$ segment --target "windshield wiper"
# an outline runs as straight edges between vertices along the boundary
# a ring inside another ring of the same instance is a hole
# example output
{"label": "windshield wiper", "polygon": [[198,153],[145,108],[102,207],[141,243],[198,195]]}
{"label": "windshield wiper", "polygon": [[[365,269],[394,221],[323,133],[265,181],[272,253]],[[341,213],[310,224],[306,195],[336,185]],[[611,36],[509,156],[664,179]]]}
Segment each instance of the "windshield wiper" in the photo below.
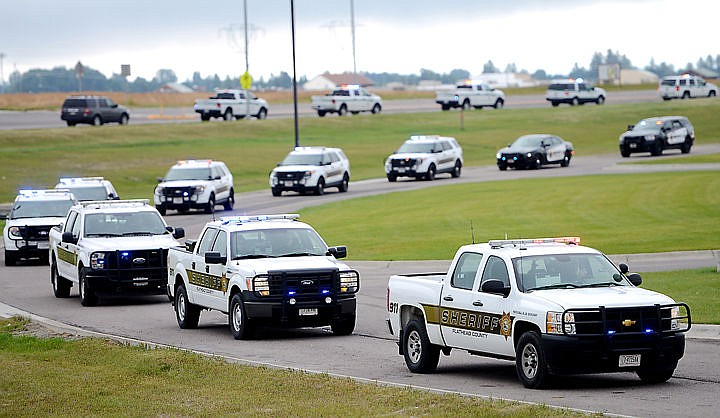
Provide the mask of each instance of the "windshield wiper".
{"label": "windshield wiper", "polygon": [[585,288],[592,287],[597,287],[622,286],[622,284],[615,282],[601,282],[599,283],[595,283],[584,285],[578,286],[581,287]]}
{"label": "windshield wiper", "polygon": [[121,234],[121,236],[148,236],[155,235],[154,233],[148,232],[141,232],[137,231],[135,232],[126,232]]}
{"label": "windshield wiper", "polygon": [[121,234],[113,233],[87,233],[86,232],[85,237],[118,237],[122,236]]}
{"label": "windshield wiper", "polygon": [[265,258],[277,258],[277,256],[266,254],[249,254],[247,255],[242,255],[234,257],[232,260],[250,259]]}
{"label": "windshield wiper", "polygon": [[310,253],[306,252],[295,252],[297,253],[292,253],[284,254],[277,257],[291,257],[310,256],[318,256],[319,254]]}
{"label": "windshield wiper", "polygon": [[558,284],[543,286],[527,289],[525,290],[530,291],[538,290],[557,289],[572,288],[576,288],[581,287],[577,285],[572,283],[561,283],[559,284]]}

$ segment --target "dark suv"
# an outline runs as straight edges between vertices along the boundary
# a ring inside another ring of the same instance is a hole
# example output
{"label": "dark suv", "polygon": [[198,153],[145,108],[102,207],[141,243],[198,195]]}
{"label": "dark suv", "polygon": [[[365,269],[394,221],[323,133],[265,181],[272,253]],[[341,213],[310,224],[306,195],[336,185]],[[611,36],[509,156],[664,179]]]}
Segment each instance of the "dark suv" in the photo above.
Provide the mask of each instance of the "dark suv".
{"label": "dark suv", "polygon": [[63,102],[61,113],[61,120],[65,120],[68,126],[73,126],[79,123],[84,123],[94,125],[101,125],[105,123],[114,122],[118,123],[122,125],[127,124],[129,120],[129,113],[128,109],[103,96],[70,96]]}
{"label": "dark suv", "polygon": [[629,157],[631,153],[649,152],[654,156],[660,156],[665,149],[680,149],[683,154],[689,153],[695,139],[694,127],[686,117],[680,116],[664,116],[644,119],[633,125],[629,125],[627,131],[620,136],[619,146],[622,157]]}

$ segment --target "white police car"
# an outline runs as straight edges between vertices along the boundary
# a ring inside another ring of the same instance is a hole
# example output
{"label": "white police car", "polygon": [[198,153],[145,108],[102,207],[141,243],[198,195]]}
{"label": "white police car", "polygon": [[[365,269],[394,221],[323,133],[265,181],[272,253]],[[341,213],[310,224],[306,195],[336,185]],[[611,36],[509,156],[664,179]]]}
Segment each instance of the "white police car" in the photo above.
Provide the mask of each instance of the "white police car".
{"label": "white police car", "polygon": [[698,97],[713,97],[717,95],[718,91],[718,87],[714,84],[706,82],[703,78],[689,74],[683,74],[681,75],[667,76],[662,79],[659,86],[658,91],[661,98],[667,101],[676,98],[684,99]]}
{"label": "white police car", "polygon": [[581,77],[577,79],[571,79],[553,80],[548,87],[546,94],[546,100],[550,102],[553,107],[557,107],[560,103],[565,103],[572,106],[592,102],[599,105],[604,103],[607,95],[604,89],[598,87],[594,87],[586,83]]}
{"label": "white police car", "polygon": [[340,148],[335,148],[316,146],[314,147],[297,147],[289,153],[281,163],[270,173],[269,182],[273,196],[280,196],[283,191],[293,191],[302,194],[311,191],[318,195],[323,195],[326,187],[337,187],[340,193],[348,190],[350,175],[350,164],[349,160]]}
{"label": "white police car", "polygon": [[463,158],[462,149],[454,137],[432,136],[420,135],[422,136],[412,136],[396,151],[385,160],[385,170],[388,181],[395,182],[398,177],[412,177],[419,179],[433,180],[438,173],[448,173],[453,177],[459,177],[463,164]]}
{"label": "white police car", "polygon": [[57,189],[66,189],[70,190],[78,201],[118,200],[119,196],[111,182],[103,177],[80,177],[76,178],[60,178],[58,184],[54,187]]}
{"label": "white police car", "polygon": [[17,261],[24,258],[38,258],[47,263],[49,243],[49,232],[52,227],[62,223],[69,209],[76,201],[72,193],[67,190],[20,190],[7,217],[6,223],[3,232],[3,236],[5,252],[5,266],[15,266]]}
{"label": "white police car", "polygon": [[232,210],[234,203],[234,184],[233,177],[226,164],[220,161],[206,160],[182,160],[173,165],[164,177],[157,179],[159,183],[154,190],[154,204],[160,214],[164,215],[169,208],[184,213],[191,209],[200,209],[207,213],[213,213],[216,205],[222,203],[224,210]]}

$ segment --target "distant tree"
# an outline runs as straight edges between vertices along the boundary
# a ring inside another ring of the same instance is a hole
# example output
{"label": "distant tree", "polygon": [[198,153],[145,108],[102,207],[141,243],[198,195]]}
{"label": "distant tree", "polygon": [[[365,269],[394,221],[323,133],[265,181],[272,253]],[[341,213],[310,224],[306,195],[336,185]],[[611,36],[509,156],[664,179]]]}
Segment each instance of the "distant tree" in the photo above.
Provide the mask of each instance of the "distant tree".
{"label": "distant tree", "polygon": [[549,77],[545,70],[541,69],[539,69],[532,73],[532,78],[534,78],[536,80],[545,80],[549,79]]}
{"label": "distant tree", "polygon": [[422,68],[420,71],[420,80],[435,80],[440,81],[442,77],[439,73],[433,71],[428,69]]}
{"label": "distant tree", "polygon": [[488,61],[488,62],[484,64],[483,69],[483,74],[494,73],[498,73],[500,72],[498,68],[496,67],[495,66],[491,60]]}
{"label": "distant tree", "polygon": [[508,63],[505,69],[505,73],[518,73],[517,68],[515,63]]}
{"label": "distant tree", "polygon": [[177,82],[177,77],[174,71],[170,69],[159,69],[156,73],[154,80],[161,85],[167,83],[173,83]]}
{"label": "distant tree", "polygon": [[458,82],[464,80],[470,79],[471,76],[469,71],[461,69],[454,69],[447,74],[443,74],[440,79],[441,82],[445,84],[453,84]]}

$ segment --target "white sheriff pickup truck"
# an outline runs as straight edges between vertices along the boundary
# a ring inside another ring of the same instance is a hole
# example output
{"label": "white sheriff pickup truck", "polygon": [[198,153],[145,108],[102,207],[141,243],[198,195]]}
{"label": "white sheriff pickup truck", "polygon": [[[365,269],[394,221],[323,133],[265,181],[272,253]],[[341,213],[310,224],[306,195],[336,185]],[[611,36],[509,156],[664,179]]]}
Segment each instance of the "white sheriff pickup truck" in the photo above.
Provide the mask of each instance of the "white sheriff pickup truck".
{"label": "white sheriff pickup truck", "polygon": [[335,335],[349,335],[354,330],[356,315],[356,293],[359,289],[359,273],[338,260],[347,254],[346,246],[328,247],[319,235],[310,225],[297,221],[297,214],[224,217],[205,226],[198,241],[186,241],[186,248],[171,248],[168,254],[167,288],[173,303],[179,328],[197,328],[201,309],[215,310],[227,314],[230,329],[235,339],[251,338],[256,325],[267,324],[291,327],[316,327],[330,325]]}
{"label": "white sheriff pickup truck", "polygon": [[517,375],[526,388],[539,388],[545,386],[550,375],[634,371],[644,382],[659,383],[669,380],[685,350],[684,332],[690,329],[690,311],[688,306],[659,293],[638,288],[642,279],[637,273],[627,274],[628,268],[623,263],[617,268],[602,252],[580,245],[577,237],[517,240],[500,240],[462,246],[457,252],[447,274],[411,274],[390,276],[387,292],[388,328],[399,341],[399,350],[410,372],[430,373],[437,367],[440,352],[449,355],[452,348],[466,350],[471,354],[515,361]]}
{"label": "white sheriff pickup truck", "polygon": [[237,119],[241,119],[247,116],[253,116],[259,119],[266,119],[269,107],[267,101],[256,96],[251,92],[244,90],[230,90],[218,90],[215,95],[207,99],[199,99],[195,101],[194,109],[196,113],[199,113],[202,121],[207,121],[211,118],[222,118],[227,121],[233,118]]}
{"label": "white sheriff pickup truck", "polygon": [[319,116],[322,117],[329,113],[336,113],[340,116],[344,116],[349,112],[356,115],[360,112],[370,112],[374,114],[381,112],[382,108],[382,99],[377,95],[371,93],[357,85],[347,85],[335,90],[328,94],[323,96],[311,96],[312,108],[316,110]]}
{"label": "white sheriff pickup truck", "polygon": [[505,98],[505,93],[501,90],[492,88],[488,84],[479,82],[462,82],[457,84],[454,91],[441,91],[436,93],[436,103],[440,104],[442,110],[446,110],[459,107],[466,110],[471,108],[480,109],[483,107],[493,107],[498,110],[504,106]]}
{"label": "white sheriff pickup truck", "polygon": [[149,205],[149,200],[109,200],[105,201],[85,201],[71,207],[63,223],[51,229],[49,234],[50,246],[49,254],[52,284],[55,297],[68,298],[72,284],[78,284],[81,304],[85,306],[96,305],[99,297],[130,294],[166,294],[166,280],[167,270],[166,259],[168,248],[181,245],[175,240],[184,236],[184,229],[168,227],[156,209]]}

